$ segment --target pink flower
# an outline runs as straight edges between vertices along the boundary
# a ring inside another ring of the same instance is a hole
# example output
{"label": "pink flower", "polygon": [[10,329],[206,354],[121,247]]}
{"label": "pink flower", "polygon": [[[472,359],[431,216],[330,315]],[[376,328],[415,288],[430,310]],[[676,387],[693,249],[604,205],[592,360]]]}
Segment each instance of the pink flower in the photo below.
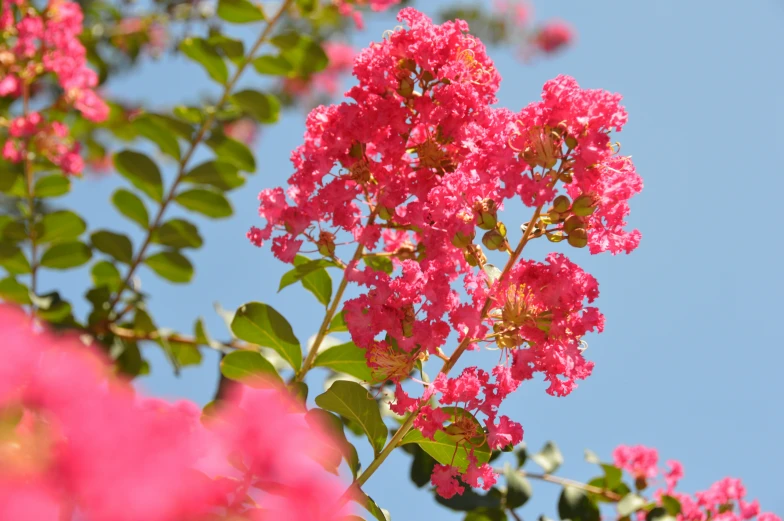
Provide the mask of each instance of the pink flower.
{"label": "pink flower", "polygon": [[626,470],[637,479],[651,479],[657,476],[657,472],[658,454],[656,449],[648,448],[642,445],[632,446],[628,446],[620,445],[613,452],[614,465],[619,468]]}
{"label": "pink flower", "polygon": [[[478,466],[475,461],[470,461],[467,467],[466,472],[461,475],[462,479],[469,485],[476,488],[481,488],[484,490],[488,490],[497,482],[497,476],[490,465],[486,463]],[[479,482],[480,478],[482,481],[481,486]],[[440,491],[437,492],[441,495]]]}
{"label": "pink flower", "polygon": [[486,422],[488,443],[491,449],[501,449],[507,446],[519,444],[523,438],[523,428],[519,423],[512,421],[506,416],[500,416],[498,425],[488,419]]}
{"label": "pink flower", "polygon": [[565,22],[558,20],[554,20],[548,22],[541,27],[534,38],[534,44],[542,51],[546,53],[554,53],[571,43],[574,37],[574,32],[570,25]]}
{"label": "pink flower", "polygon": [[443,429],[443,423],[450,418],[449,414],[445,413],[442,409],[438,408],[434,409],[428,405],[424,405],[420,410],[414,422],[414,427],[420,430],[420,431],[425,438],[434,439],[435,432]]}
{"label": "pink flower", "polygon": [[453,466],[437,464],[434,467],[431,477],[431,482],[436,488],[436,492],[443,498],[448,499],[456,495],[462,495],[465,489],[464,487],[460,485],[456,478],[459,473],[459,469]]}

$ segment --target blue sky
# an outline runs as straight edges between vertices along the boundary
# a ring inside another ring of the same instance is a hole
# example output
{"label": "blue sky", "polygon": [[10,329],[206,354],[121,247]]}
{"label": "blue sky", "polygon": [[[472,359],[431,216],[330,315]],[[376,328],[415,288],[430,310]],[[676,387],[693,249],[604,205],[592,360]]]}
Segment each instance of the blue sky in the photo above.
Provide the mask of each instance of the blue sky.
{"label": "blue sky", "polygon": [[[600,281],[599,307],[607,317],[606,333],[589,338],[588,357],[596,362],[595,374],[566,399],[546,396],[542,382],[527,383],[503,411],[524,424],[526,442],[536,450],[548,439],[556,440],[567,458],[560,474],[583,480],[597,474],[583,462],[583,448],[590,448],[606,458],[617,444],[642,444],[658,447],[662,460],[677,458],[685,465],[684,491],[698,490],[725,476],[741,477],[764,509],[784,515],[781,471],[784,466],[784,382],[779,373],[784,365],[784,350],[781,346],[782,239],[779,230],[784,182],[777,152],[784,138],[779,118],[784,118],[782,51],[784,3],[774,0],[747,2],[608,2],[541,1],[535,5],[537,18],[561,17],[579,31],[576,45],[554,58],[523,65],[507,50],[497,49],[490,53],[503,77],[499,104],[516,110],[538,98],[543,82],[561,73],[575,76],[582,86],[621,92],[631,119],[619,137],[625,154],[632,154],[646,189],[632,201],[632,225],[643,232],[642,246],[630,256],[590,256],[583,252],[566,252]],[[266,250],[255,250],[243,237],[248,226],[258,223],[256,193],[264,188],[283,184],[290,174],[289,151],[300,143],[305,113],[292,110],[276,126],[264,129],[257,152],[258,174],[232,196],[236,215],[221,222],[199,222],[206,246],[192,256],[198,272],[192,285],[170,286],[145,270],[139,271],[144,289],[153,295],[150,306],[160,325],[190,332],[194,317],[203,316],[215,338],[228,336],[213,308],[214,301],[231,310],[251,299],[268,302],[289,318],[302,341],[314,333],[324,309],[298,286],[276,293],[279,277],[286,269]],[[181,59],[165,59],[111,83],[110,92],[161,107],[185,101],[197,101],[202,94],[215,90],[198,67]],[[407,477],[409,456],[394,454],[365,488],[397,520],[453,519],[424,491],[414,489]],[[153,375],[139,381],[142,388],[167,397],[186,397],[203,404],[211,398],[217,377],[214,353],[206,353],[204,366],[186,370],[176,379],[154,346],[144,352],[153,363]],[[108,197],[123,181],[111,178],[82,182],[63,204],[83,211],[91,226],[122,230],[138,240],[140,235],[112,212]],[[558,487],[535,483],[536,496],[521,512],[527,520],[543,512],[554,516]],[[76,299],[89,280],[87,269],[63,278],[45,274],[41,284],[64,287]],[[368,16],[368,28],[353,39],[357,46],[380,39],[383,31],[396,25],[390,16]],[[432,14],[447,1],[418,1],[419,7]],[[242,84],[262,88],[264,82],[251,72]],[[524,222],[528,216],[512,211],[504,220]],[[531,255],[543,255],[544,245],[531,249]],[[310,395],[319,393],[317,374]]]}

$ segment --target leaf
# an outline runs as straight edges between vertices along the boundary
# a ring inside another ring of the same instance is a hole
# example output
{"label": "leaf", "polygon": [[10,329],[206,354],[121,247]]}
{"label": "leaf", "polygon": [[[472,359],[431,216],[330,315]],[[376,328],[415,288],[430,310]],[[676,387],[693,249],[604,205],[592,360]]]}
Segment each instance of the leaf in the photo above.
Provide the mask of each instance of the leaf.
{"label": "leaf", "polygon": [[80,266],[89,261],[92,256],[91,249],[83,243],[76,241],[58,243],[53,245],[45,251],[40,260],[40,265],[47,268],[64,270]]}
{"label": "leaf", "polygon": [[356,489],[352,495],[352,499],[361,505],[379,521],[391,521],[391,517],[387,511],[379,507],[373,499],[360,489]]}
{"label": "leaf", "polygon": [[527,479],[520,474],[520,472],[507,465],[504,470],[504,475],[506,479],[507,486],[506,497],[506,504],[508,508],[515,509],[524,505],[531,497],[533,493],[532,487]]}
{"label": "leaf", "polygon": [[182,192],[176,196],[175,201],[185,208],[213,218],[223,218],[231,216],[233,212],[231,205],[227,199],[221,194],[210,190],[198,189],[193,189]]}
{"label": "leaf", "polygon": [[163,198],[163,189],[161,173],[157,166],[150,158],[143,154],[129,150],[124,150],[114,155],[114,164],[118,172],[132,183],[137,188],[157,202],[161,202]]}
{"label": "leaf", "polygon": [[486,264],[483,269],[487,276],[490,282],[491,283],[495,282],[501,275],[501,270],[495,266],[491,264]]}
{"label": "leaf", "polygon": [[500,508],[502,503],[500,494],[493,494],[492,492],[487,494],[478,494],[472,487],[467,487],[462,495],[456,495],[451,498],[446,499],[436,494],[435,498],[438,503],[446,507],[456,511],[469,512],[479,508]]}
{"label": "leaf", "polygon": [[563,462],[563,456],[555,443],[551,441],[548,441],[540,452],[531,456],[531,459],[544,469],[545,473],[550,474],[556,471]]}
{"label": "leaf", "polygon": [[626,517],[639,510],[647,504],[647,500],[636,494],[631,493],[625,496],[618,502],[617,509],[619,517]]}
{"label": "leaf", "polygon": [[336,449],[340,452],[347,463],[355,479],[360,467],[359,457],[356,449],[346,438],[343,424],[339,418],[324,410],[316,408],[308,410],[305,416],[306,421],[311,425],[316,425],[330,436],[327,439],[333,442]]}
{"label": "leaf", "polygon": [[374,270],[383,272],[389,274],[393,273],[394,267],[392,261],[388,257],[373,255],[363,256],[363,260],[366,265]]}
{"label": "leaf", "polygon": [[238,350],[227,354],[221,361],[220,366],[221,373],[227,378],[236,381],[246,383],[258,377],[270,377],[274,380],[280,381],[280,377],[272,364],[259,353],[254,351],[244,350]]}
{"label": "leaf", "polygon": [[342,311],[335,315],[331,322],[328,328],[328,332],[344,332],[348,330],[345,320],[344,312]]}
{"label": "leaf", "polygon": [[503,509],[497,508],[492,509],[484,508],[480,508],[468,513],[464,519],[464,521],[506,521],[507,519],[506,513]]}
{"label": "leaf", "polygon": [[676,516],[681,513],[682,507],[680,501],[676,498],[672,496],[668,495],[662,495],[660,498],[662,505],[666,510],[668,514],[672,516]]}
{"label": "leaf", "polygon": [[147,114],[143,114],[132,121],[131,124],[134,130],[140,135],[146,138],[157,145],[161,152],[170,156],[176,160],[180,160],[180,148],[176,137],[172,135],[163,122]]}
{"label": "leaf", "polygon": [[300,368],[302,363],[302,355],[300,343],[294,334],[288,321],[272,307],[258,302],[251,302],[239,307],[231,323],[231,330],[238,338],[257,345],[271,348],[284,358],[291,367],[296,370]]}
{"label": "leaf", "polygon": [[75,239],[83,233],[86,229],[86,225],[83,219],[72,211],[64,210],[60,210],[44,215],[42,220],[43,226],[43,233],[38,237],[37,242],[41,243],[58,242]]}
{"label": "leaf", "polygon": [[587,493],[577,488],[565,486],[561,494],[558,503],[558,512],[561,519],[568,519],[572,521],[600,521],[601,518],[599,508],[589,497]]}
{"label": "leaf", "polygon": [[263,93],[252,90],[244,90],[232,95],[233,102],[256,119],[260,123],[273,123],[278,120],[280,111],[280,103],[276,97],[270,94]]}
{"label": "leaf", "polygon": [[114,205],[120,213],[137,224],[143,229],[147,229],[149,225],[149,214],[143,202],[137,195],[130,191],[121,188],[114,192],[112,199]]}
{"label": "leaf", "polygon": [[420,447],[415,444],[411,444],[408,446],[414,449],[413,460],[411,464],[410,474],[410,478],[415,485],[420,488],[430,483],[432,472],[437,461]]}
{"label": "leaf", "polygon": [[247,0],[219,0],[217,8],[217,15],[222,19],[228,22],[239,24],[257,22],[265,20],[265,16],[261,6],[256,5]]}
{"label": "leaf", "polygon": [[33,191],[35,196],[39,198],[45,198],[58,197],[67,194],[70,190],[71,183],[69,179],[64,176],[59,174],[55,174],[40,178],[35,183]]}
{"label": "leaf", "polygon": [[159,342],[169,353],[177,365],[182,367],[190,365],[199,365],[202,360],[202,355],[197,346],[189,343],[178,342],[170,339],[162,338]]}
{"label": "leaf", "polygon": [[31,272],[31,267],[29,262],[22,250],[15,244],[7,242],[0,242],[0,264],[11,274],[26,274]]}
{"label": "leaf", "polygon": [[116,267],[110,262],[103,259],[92,266],[91,275],[94,285],[97,287],[106,286],[109,290],[113,292],[118,290],[121,284],[121,279],[120,274]]}
{"label": "leaf", "polygon": [[225,84],[228,79],[228,69],[223,59],[213,47],[205,39],[201,38],[188,37],[183,40],[179,47],[184,54],[193,60],[202,65],[210,77],[221,84]]}
{"label": "leaf", "polygon": [[31,304],[31,301],[28,288],[13,277],[10,276],[0,280],[0,298],[6,301],[22,305],[27,305]]}
{"label": "leaf", "polygon": [[261,74],[280,76],[285,76],[294,70],[292,66],[284,56],[264,55],[255,59],[252,63],[257,72]]}
{"label": "leaf", "polygon": [[152,242],[177,249],[186,248],[199,248],[203,245],[203,240],[199,234],[197,227],[191,223],[182,219],[173,219],[168,221],[155,230],[152,235]]}
{"label": "leaf", "polygon": [[328,391],[315,398],[316,404],[325,409],[341,415],[361,426],[376,454],[383,449],[387,438],[388,430],[382,419],[377,403],[373,397],[366,389],[356,382],[341,380],[334,382]]}
{"label": "leaf", "polygon": [[517,467],[518,469],[524,466],[527,460],[528,454],[527,456],[527,451],[525,443],[522,443],[520,447],[514,451],[517,461]]}
{"label": "leaf", "polygon": [[192,265],[189,260],[177,251],[163,251],[146,258],[144,262],[159,276],[173,283],[188,283],[192,279],[194,270]]}
{"label": "leaf", "polygon": [[317,0],[296,0],[297,5],[303,15],[307,15],[311,13],[316,9],[317,5]]}
{"label": "leaf", "polygon": [[[194,133],[194,129],[192,125],[186,122],[166,114],[148,113],[147,116],[156,122],[161,126],[173,132],[186,141],[191,141]],[[199,114],[201,115],[201,109],[196,109]],[[176,108],[172,111],[176,113]],[[196,123],[201,123],[201,119]]]}
{"label": "leaf", "polygon": [[281,56],[285,58],[292,66],[293,76],[300,77],[308,77],[315,73],[324,69],[327,65],[329,60],[323,49],[319,44],[309,37],[295,32],[290,32],[274,37],[269,41],[281,50]]}
{"label": "leaf", "polygon": [[326,306],[328,305],[332,295],[332,282],[331,278],[324,268],[328,266],[334,266],[334,263],[325,259],[311,260],[301,255],[297,255],[294,260],[295,268],[284,274],[281,279],[278,291],[300,280],[303,286],[315,296],[319,302]]}
{"label": "leaf", "polygon": [[[466,455],[466,451],[459,448],[456,451],[456,442],[451,438],[442,430],[436,431],[433,440],[424,437],[418,429],[413,429],[406,434],[401,442],[402,444],[411,443],[416,443],[441,464],[452,464],[464,472],[468,465],[468,460]],[[491,453],[486,440],[482,445],[474,448],[474,455],[477,459],[479,465],[489,461]]]}
{"label": "leaf", "polygon": [[225,191],[232,190],[241,186],[245,183],[245,179],[238,173],[238,168],[229,163],[217,161],[208,161],[195,167],[182,178],[184,183],[209,185]]}
{"label": "leaf", "polygon": [[228,37],[222,34],[212,34],[208,39],[208,43],[222,52],[224,56],[236,64],[242,62],[245,56],[244,43],[240,40]]}
{"label": "leaf", "polygon": [[371,382],[372,378],[371,371],[367,364],[365,356],[365,351],[358,347],[352,342],[348,342],[343,344],[332,347],[320,353],[314,362],[314,366],[326,367],[335,371],[344,373],[367,382]]}
{"label": "leaf", "polygon": [[130,264],[133,262],[133,249],[131,241],[127,236],[113,232],[104,230],[100,230],[91,234],[91,241],[94,248],[110,256],[116,260],[123,263]]}
{"label": "leaf", "polygon": [[660,507],[656,507],[649,511],[646,515],[646,521],[674,521],[677,519],[674,515],[670,514],[666,508]]}
{"label": "leaf", "polygon": [[219,161],[231,164],[244,171],[253,172],[256,170],[256,164],[254,156],[247,146],[236,140],[221,134],[216,133],[204,142],[211,147],[216,154]]}
{"label": "leaf", "polygon": [[[201,109],[196,107],[189,107],[182,105],[177,105],[172,110],[173,114],[178,118],[192,124],[201,124],[204,120],[204,115]],[[179,122],[186,126],[186,123]],[[185,139],[190,139],[186,135]]]}

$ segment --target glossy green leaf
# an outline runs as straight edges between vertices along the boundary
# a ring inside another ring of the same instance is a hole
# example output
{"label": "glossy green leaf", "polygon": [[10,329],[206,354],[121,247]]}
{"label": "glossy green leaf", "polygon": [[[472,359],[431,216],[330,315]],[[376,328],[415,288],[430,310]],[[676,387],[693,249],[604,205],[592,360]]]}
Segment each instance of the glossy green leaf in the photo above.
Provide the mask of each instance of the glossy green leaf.
{"label": "glossy green leaf", "polygon": [[203,241],[196,226],[189,222],[182,219],[173,219],[163,224],[153,232],[151,239],[153,243],[171,247],[176,249],[187,248],[201,248]]}
{"label": "glossy green leaf", "polygon": [[625,496],[618,502],[617,509],[619,517],[627,517],[641,509],[648,503],[646,499],[636,494],[632,493]]}
{"label": "glossy green leaf", "polygon": [[367,382],[371,382],[372,378],[371,371],[367,364],[365,356],[365,351],[356,346],[353,342],[348,342],[343,344],[331,347],[325,350],[318,355],[314,363],[315,366],[325,367],[335,371],[344,373]]}
{"label": "glossy green leaf", "polygon": [[210,77],[221,84],[225,84],[228,79],[228,69],[221,55],[203,38],[189,37],[183,40],[179,47],[182,52],[187,56],[198,63],[201,64]]}
{"label": "glossy green leaf", "polygon": [[232,380],[246,383],[258,377],[271,378],[279,382],[280,378],[274,366],[259,353],[254,351],[244,350],[238,350],[227,354],[221,361],[220,366],[221,373],[227,378]]}
{"label": "glossy green leaf", "polygon": [[83,243],[76,241],[69,241],[55,244],[48,248],[43,254],[40,260],[40,265],[47,268],[64,270],[80,266],[89,261],[92,256],[91,249]]}
{"label": "glossy green leaf", "polygon": [[163,189],[161,173],[156,164],[148,157],[144,154],[129,150],[124,150],[114,155],[114,164],[118,172],[132,183],[137,188],[157,202],[161,202],[163,197]]}
{"label": "glossy green leaf", "polygon": [[227,136],[216,133],[204,142],[211,147],[216,154],[219,161],[231,164],[244,171],[250,172],[254,172],[256,168],[256,164],[254,156],[247,146],[240,142]]}
{"label": "glossy green leaf", "polygon": [[268,75],[285,76],[292,72],[293,68],[287,59],[282,56],[268,55],[264,55],[255,59],[252,63],[258,73]]}
{"label": "glossy green leaf", "polygon": [[265,16],[262,7],[247,0],[219,0],[217,8],[217,15],[222,19],[228,22],[240,24],[247,23],[257,22],[265,20]]}
{"label": "glossy green leaf", "polygon": [[381,417],[378,405],[372,395],[362,386],[352,381],[338,380],[332,384],[329,390],[315,398],[316,404],[322,408],[341,415],[361,426],[376,454],[382,450],[386,442],[388,431]]}
{"label": "glossy green leaf", "polygon": [[93,283],[96,287],[106,286],[109,290],[113,292],[118,290],[122,281],[119,271],[110,261],[102,260],[93,265],[91,272],[91,276]]}
{"label": "glossy green leaf", "polygon": [[231,324],[231,330],[238,338],[260,346],[272,348],[295,370],[300,368],[302,363],[302,355],[300,343],[294,334],[288,321],[272,307],[258,302],[250,302],[240,307],[237,311]]}
{"label": "glossy green leaf", "polygon": [[126,235],[104,230],[100,230],[91,234],[91,241],[94,248],[110,256],[116,260],[123,263],[130,264],[133,260],[133,248],[130,240]]}
{"label": "glossy green leaf", "polygon": [[387,511],[379,507],[375,501],[361,490],[356,490],[352,495],[352,499],[361,505],[378,521],[391,521],[391,517]]}
{"label": "glossy green leaf", "polygon": [[360,462],[356,448],[347,440],[341,420],[332,414],[322,409],[314,408],[308,411],[305,416],[307,422],[311,425],[316,425],[323,431],[331,435],[328,439],[340,453],[346,461],[355,478],[357,476],[360,466]]}
{"label": "glossy green leaf", "polygon": [[176,160],[180,160],[180,148],[176,137],[171,133],[169,128],[159,120],[147,114],[143,114],[133,120],[131,124],[133,128],[139,135],[144,137],[156,144],[161,152],[170,156]]}
{"label": "glossy green leaf", "polygon": [[467,487],[462,495],[456,495],[451,498],[446,499],[436,494],[435,498],[438,503],[452,510],[464,512],[470,512],[480,508],[500,508],[502,505],[502,496],[497,493],[497,489],[493,489],[487,494],[479,494],[472,487]]}
{"label": "glossy green leaf", "polygon": [[153,255],[144,260],[144,263],[153,270],[156,274],[169,281],[175,283],[188,283],[192,279],[194,271],[193,267],[189,260],[180,253],[176,251],[164,251]]}
{"label": "glossy green leaf", "polygon": [[341,312],[337,313],[330,323],[328,328],[328,332],[344,332],[348,330],[345,320],[344,311],[339,311]]}
{"label": "glossy green leaf", "polygon": [[585,491],[574,487],[566,486],[563,490],[559,498],[558,505],[558,512],[561,519],[568,519],[572,521],[600,521],[601,517],[598,506],[593,502]]}
{"label": "glossy green leaf", "polygon": [[296,0],[296,3],[300,11],[303,15],[307,15],[311,13],[315,10],[318,5],[318,0]]}
{"label": "glossy green leaf", "polygon": [[68,210],[60,210],[44,215],[42,220],[43,226],[43,233],[38,237],[37,242],[40,243],[57,242],[73,240],[80,236],[86,229],[86,223],[82,218],[73,212]]}
{"label": "glossy green leaf", "polygon": [[663,495],[659,498],[662,505],[666,510],[668,514],[672,516],[676,516],[681,513],[682,507],[680,501],[676,498],[672,496],[668,495]]}
{"label": "glossy green leaf", "polygon": [[27,305],[31,304],[31,301],[28,287],[17,281],[14,277],[10,276],[0,280],[0,296],[4,301],[11,302],[22,305]]}
{"label": "glossy green leaf", "polygon": [[48,322],[59,324],[72,320],[72,307],[70,303],[62,299],[57,291],[48,294],[37,296],[31,295],[31,300],[38,306],[37,315]]}
{"label": "glossy green leaf", "polygon": [[563,456],[555,443],[551,441],[548,441],[540,452],[531,456],[531,459],[544,469],[545,473],[549,474],[555,472],[563,462]]}
{"label": "glossy green leaf", "polygon": [[195,167],[182,178],[184,183],[209,185],[224,191],[232,190],[241,186],[245,183],[245,179],[239,174],[237,167],[229,163],[217,161],[208,161]]}
{"label": "glossy green leaf", "polygon": [[527,450],[525,443],[522,443],[520,447],[515,450],[515,454],[517,462],[517,467],[520,468],[524,466],[527,460],[528,455]]}
{"label": "glossy green leaf", "polygon": [[278,291],[298,281],[302,282],[303,287],[309,291],[324,305],[328,305],[332,295],[332,280],[325,268],[329,266],[334,266],[334,263],[325,259],[321,259],[311,260],[301,255],[297,255],[294,260],[295,268],[284,274],[281,279]]}
{"label": "glossy green leaf", "polygon": [[70,190],[71,183],[69,179],[63,175],[59,174],[55,174],[40,178],[35,183],[33,192],[37,198],[47,198],[58,197],[67,194]]}
{"label": "glossy green leaf", "polygon": [[191,189],[178,194],[175,199],[178,204],[189,210],[214,218],[223,218],[231,216],[233,212],[231,205],[227,199],[221,194],[214,191],[202,189]]}
{"label": "glossy green leaf", "polygon": [[4,267],[10,274],[26,274],[31,272],[31,267],[29,262],[22,250],[15,244],[7,242],[2,242],[0,245],[0,265]]}
{"label": "glossy green leaf", "polygon": [[244,90],[234,94],[232,97],[233,102],[256,119],[260,123],[273,123],[278,120],[280,111],[280,103],[276,97],[272,95],[252,90]]}
{"label": "glossy green leaf", "polygon": [[[194,134],[194,129],[190,122],[187,122],[167,114],[153,113],[148,113],[144,115],[152,120],[162,127],[167,129],[186,141],[191,141]],[[196,109],[200,115],[201,113],[201,109]]]}
{"label": "glossy green leaf", "polygon": [[506,497],[506,504],[508,508],[515,509],[521,507],[530,499],[533,493],[532,487],[527,479],[521,475],[521,473],[510,466],[506,466],[504,470],[504,476],[507,484]]}
{"label": "glossy green leaf", "polygon": [[173,359],[176,365],[183,367],[191,365],[199,365],[202,360],[202,355],[197,346],[189,343],[183,343],[168,339],[161,339],[159,343],[160,343]]}
{"label": "glossy green leaf", "polygon": [[112,201],[116,209],[123,215],[140,226],[141,228],[146,230],[149,226],[149,214],[142,200],[137,195],[130,191],[122,188],[114,192],[112,197]]}

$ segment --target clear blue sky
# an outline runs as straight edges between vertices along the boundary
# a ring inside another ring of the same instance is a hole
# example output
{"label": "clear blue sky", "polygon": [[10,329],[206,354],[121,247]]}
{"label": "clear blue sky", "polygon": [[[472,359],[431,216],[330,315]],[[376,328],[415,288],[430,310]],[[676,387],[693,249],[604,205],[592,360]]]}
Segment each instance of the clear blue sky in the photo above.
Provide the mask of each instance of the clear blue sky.
{"label": "clear blue sky", "polygon": [[[596,362],[595,374],[566,399],[546,396],[542,382],[528,383],[506,407],[506,413],[523,422],[527,444],[537,450],[545,440],[556,439],[567,458],[561,474],[581,479],[594,475],[581,458],[586,447],[607,458],[615,445],[641,443],[659,448],[662,459],[677,458],[685,464],[684,491],[700,489],[725,476],[741,477],[765,509],[784,515],[784,495],[781,488],[784,459],[784,388],[780,298],[783,293],[781,215],[784,182],[777,152],[784,140],[781,62],[784,4],[779,0],[725,1],[570,2],[541,0],[535,5],[538,18],[561,17],[574,24],[579,34],[576,45],[558,57],[524,65],[503,49],[491,53],[503,77],[500,104],[517,110],[538,97],[543,82],[560,73],[573,75],[583,86],[621,92],[631,116],[619,139],[645,179],[645,191],[633,200],[632,224],[643,232],[642,246],[629,257],[567,253],[600,280],[600,307],[607,317],[606,333],[589,338],[588,357]],[[214,337],[228,336],[211,303],[217,301],[231,310],[251,299],[268,302],[289,318],[302,341],[314,333],[324,309],[298,286],[276,293],[279,278],[285,269],[269,252],[250,247],[243,234],[257,220],[257,192],[281,184],[290,174],[289,151],[300,142],[305,113],[293,110],[276,126],[264,129],[258,150],[258,174],[232,196],[236,216],[223,222],[199,223],[206,246],[192,256],[198,272],[193,283],[184,287],[168,285],[142,269],[143,288],[153,295],[150,306],[161,325],[190,332],[193,317],[204,316]],[[199,68],[180,59],[146,64],[139,73],[112,82],[111,93],[160,106],[196,99],[213,88]],[[394,455],[365,487],[397,520],[456,519],[408,481],[408,454]],[[169,397],[186,397],[203,404],[211,398],[217,377],[214,353],[206,353],[204,366],[185,370],[178,380],[153,345],[144,352],[153,363],[153,375],[139,382],[146,390]],[[93,227],[103,226],[140,236],[110,210],[108,199],[121,180],[82,181],[64,204],[80,208]],[[554,515],[557,487],[535,483],[536,496],[522,512],[527,520],[543,512]],[[370,16],[367,30],[354,38],[358,46],[381,38],[383,31],[396,25],[390,16]],[[66,278],[43,276],[43,284],[65,286],[75,300],[89,278],[86,269]],[[446,1],[418,1],[418,6],[433,14]],[[263,88],[262,80],[250,73],[244,84]],[[506,217],[506,223],[527,220],[522,213]],[[319,393],[317,376],[310,395]]]}

